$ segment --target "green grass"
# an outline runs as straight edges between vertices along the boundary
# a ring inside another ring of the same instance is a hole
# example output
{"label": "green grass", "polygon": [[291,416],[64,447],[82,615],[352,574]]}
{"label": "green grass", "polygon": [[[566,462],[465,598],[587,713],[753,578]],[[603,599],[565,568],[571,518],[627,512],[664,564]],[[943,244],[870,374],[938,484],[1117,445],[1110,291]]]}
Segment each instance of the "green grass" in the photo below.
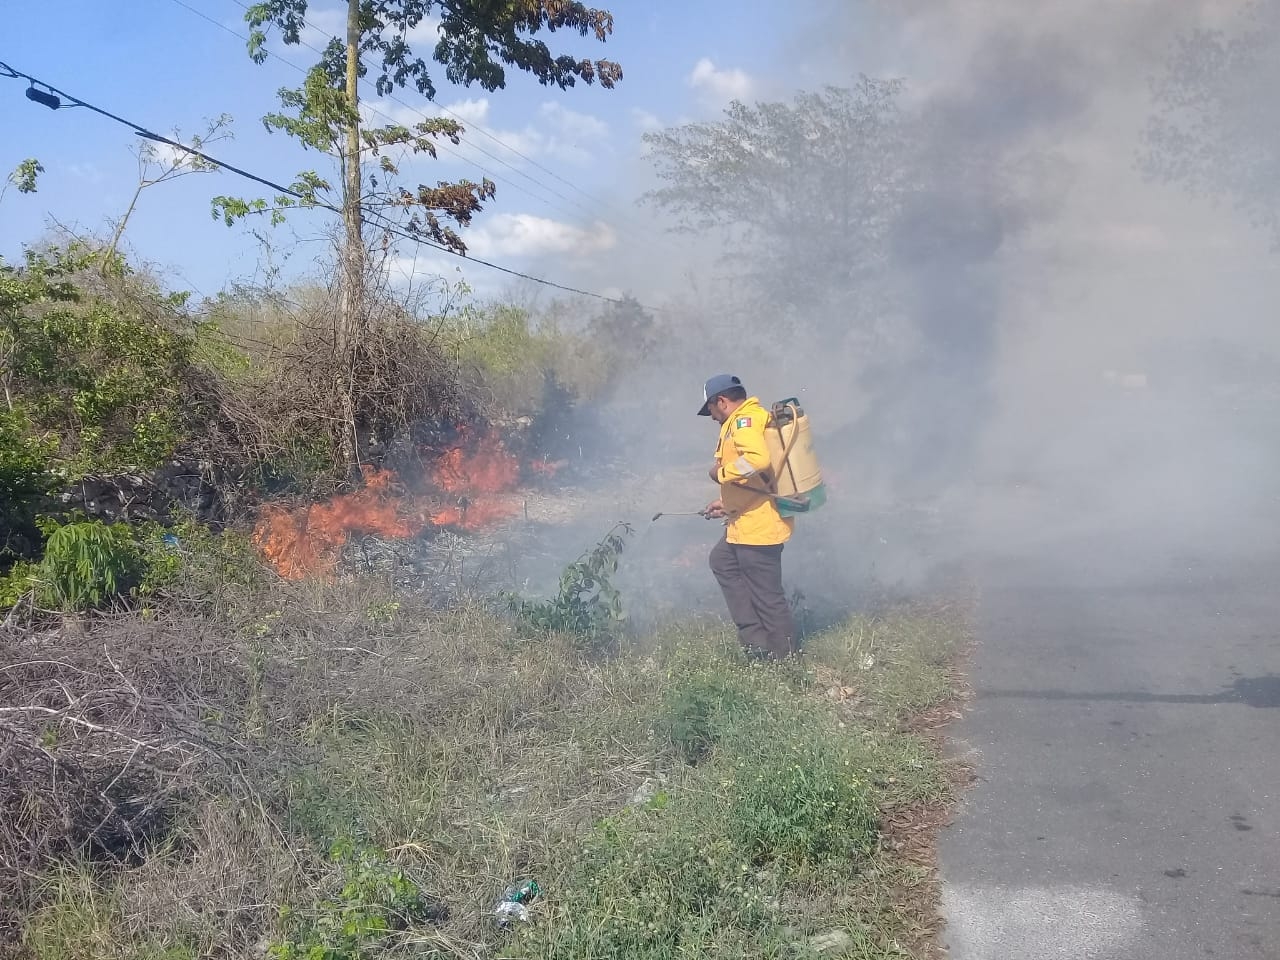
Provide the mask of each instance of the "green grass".
{"label": "green grass", "polygon": [[[640,652],[605,660],[583,658],[568,641],[522,642],[506,621],[475,607],[442,612],[401,605],[393,618],[363,619],[349,611],[377,607],[377,590],[360,592],[358,605],[333,586],[281,607],[264,638],[259,739],[293,745],[270,790],[257,797],[217,795],[194,802],[167,841],[140,865],[122,870],[71,869],[53,875],[40,908],[29,915],[22,942],[33,960],[72,958],[302,957],[337,960],[360,957],[667,958],[815,957],[810,941],[836,930],[841,949],[826,955],[866,958],[908,957],[929,931],[932,881],[928,865],[904,861],[885,841],[886,818],[947,803],[951,786],[934,744],[909,730],[911,716],[951,696],[948,664],[964,634],[956,616],[906,608],[875,618],[859,618],[811,640],[803,663],[778,666],[747,664],[724,630],[693,624],[671,627]],[[491,912],[505,886],[528,876],[542,886],[529,923],[500,928]]]}

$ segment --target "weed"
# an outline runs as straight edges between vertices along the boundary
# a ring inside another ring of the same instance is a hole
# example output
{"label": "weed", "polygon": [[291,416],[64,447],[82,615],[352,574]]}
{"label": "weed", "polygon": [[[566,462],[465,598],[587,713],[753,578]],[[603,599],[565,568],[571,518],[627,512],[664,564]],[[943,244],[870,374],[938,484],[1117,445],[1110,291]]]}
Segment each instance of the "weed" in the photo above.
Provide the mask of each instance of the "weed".
{"label": "weed", "polygon": [[154,603],[166,601],[206,605],[223,597],[229,590],[249,588],[260,566],[246,538],[229,530],[217,534],[191,518],[167,528],[153,522],[133,524],[78,520],[62,523],[50,518],[39,518],[36,523],[47,538],[40,562],[18,562],[0,580],[0,610],[7,609],[31,592],[42,607],[67,611],[83,611],[141,598],[143,610],[150,614]]}
{"label": "weed", "polygon": [[[170,822],[135,848],[143,862],[126,870],[96,866],[75,896],[30,891],[8,878],[5,899],[22,905],[27,944],[44,944],[35,960],[68,960],[57,945],[82,938],[85,953],[105,958],[261,956],[268,945],[280,958],[432,955],[653,960],[805,957],[806,943],[832,930],[848,931],[851,955],[879,960],[902,957],[925,925],[932,880],[926,866],[897,861],[880,828],[948,797],[946,772],[929,741],[902,731],[901,710],[925,700],[945,672],[948,619],[893,611],[815,637],[804,662],[784,668],[743,662],[725,630],[679,624],[642,651],[629,645],[607,659],[584,655],[581,642],[562,634],[519,645],[513,624],[479,604],[442,610],[411,594],[389,595],[382,584],[355,580],[329,584],[272,584],[217,612],[155,596],[155,617],[110,637],[114,661],[97,668],[122,694],[137,686],[145,712],[134,713],[130,692],[110,722],[140,741],[181,744],[230,735],[215,747],[255,774],[250,786],[195,764],[182,768],[189,804],[164,803]],[[2,695],[40,704],[63,684],[78,698],[102,680],[82,680],[92,649],[72,656],[52,634],[21,653],[40,664],[14,673]],[[521,877],[536,877],[541,887],[529,924],[501,930],[491,914],[503,888]],[[52,834],[24,865],[71,859],[78,839]],[[43,749],[79,762],[89,744],[70,727]],[[135,778],[127,796],[156,796],[164,785]],[[37,748],[50,725],[33,723],[25,734]],[[829,698],[830,677],[854,693],[839,701]],[[912,681],[893,675],[904,670],[929,673]]]}
{"label": "weed", "polygon": [[758,863],[781,861],[794,864],[835,860],[858,860],[869,852],[876,833],[877,811],[869,779],[860,774],[861,762],[851,744],[824,725],[815,725],[798,716],[783,724],[760,724],[756,734],[743,743],[734,770],[733,794],[727,815],[735,842]]}
{"label": "weed", "polygon": [[139,595],[152,601],[207,606],[236,591],[244,592],[254,586],[262,569],[261,563],[247,536],[232,530],[215,532],[193,518],[185,516],[166,528],[156,523],[134,524],[133,529],[143,559],[144,569],[137,591]]}
{"label": "weed", "polygon": [[580,859],[546,922],[531,932],[510,955],[565,960],[588,957],[604,960],[655,960],[659,958],[769,956],[760,949],[769,938],[768,924],[776,915],[777,878],[754,871],[716,820],[714,806],[693,795],[658,809],[633,810],[603,822],[581,846]]}
{"label": "weed", "polygon": [[400,869],[388,863],[384,852],[372,847],[357,845],[349,841],[339,841],[332,849],[331,858],[340,870],[341,888],[335,895],[321,900],[306,912],[282,907],[281,922],[288,931],[286,936],[268,946],[267,955],[275,960],[359,960],[394,932],[426,919],[443,919],[444,914],[427,900],[419,886]]}
{"label": "weed", "polygon": [[52,873],[44,883],[45,905],[33,915],[25,930],[24,945],[37,960],[69,960],[82,956],[109,957],[115,953],[115,940],[111,932],[119,917],[118,891],[96,883],[89,869],[63,868]]}
{"label": "weed", "polygon": [[511,609],[528,625],[543,634],[562,633],[572,636],[587,648],[597,648],[612,639],[618,626],[625,618],[620,594],[611,581],[618,568],[618,559],[625,546],[624,536],[633,535],[633,529],[629,524],[619,523],[593,548],[567,567],[561,575],[557,596],[548,601],[529,601],[514,597],[508,598]]}
{"label": "weed", "polygon": [[705,759],[734,723],[748,717],[759,702],[753,693],[732,677],[718,672],[705,672],[691,677],[667,690],[660,727],[683,759],[689,763],[697,763]]}
{"label": "weed", "polygon": [[59,437],[58,449],[45,454],[70,477],[149,468],[162,462],[186,435],[188,403],[182,384],[192,371],[189,339],[169,327],[178,303],[135,283],[129,295],[113,300],[85,293],[83,274],[98,262],[97,254],[73,244],[69,248],[41,253],[29,250],[22,268],[0,264],[0,352],[5,353],[4,389],[12,407],[33,425],[28,437]]}

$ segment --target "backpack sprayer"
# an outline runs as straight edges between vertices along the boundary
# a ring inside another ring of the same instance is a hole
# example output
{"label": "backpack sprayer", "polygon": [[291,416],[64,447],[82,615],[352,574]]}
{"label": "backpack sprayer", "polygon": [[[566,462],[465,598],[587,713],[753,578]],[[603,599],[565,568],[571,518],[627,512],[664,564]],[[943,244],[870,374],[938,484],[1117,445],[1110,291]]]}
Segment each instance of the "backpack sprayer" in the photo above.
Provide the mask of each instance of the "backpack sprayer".
{"label": "backpack sprayer", "polygon": [[826,502],[826,494],[819,464],[814,451],[808,419],[797,398],[792,397],[773,404],[766,430],[766,438],[772,466],[768,489],[761,492],[773,498],[782,516],[792,516],[816,510]]}
{"label": "backpack sprayer", "polygon": [[[814,451],[808,418],[796,397],[792,397],[772,404],[765,434],[772,466],[763,489],[748,484],[746,488],[773,499],[782,517],[790,517],[816,510],[827,501],[819,464]],[[704,511],[688,512],[660,512],[654,515],[651,523],[663,516],[708,516]]]}

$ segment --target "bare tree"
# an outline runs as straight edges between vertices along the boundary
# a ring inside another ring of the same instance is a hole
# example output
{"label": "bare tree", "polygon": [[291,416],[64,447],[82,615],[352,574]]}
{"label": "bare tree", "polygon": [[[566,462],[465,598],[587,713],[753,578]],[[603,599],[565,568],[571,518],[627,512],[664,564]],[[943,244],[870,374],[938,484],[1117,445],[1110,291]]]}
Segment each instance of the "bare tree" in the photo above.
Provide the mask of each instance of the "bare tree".
{"label": "bare tree", "polygon": [[[215,172],[219,167],[197,155],[167,144],[154,142],[143,139],[135,151],[138,167],[138,181],[133,194],[123,214],[115,221],[111,238],[104,250],[100,269],[105,274],[112,270],[119,244],[144,190],[192,174]],[[232,118],[225,113],[208,122],[203,134],[194,136],[188,141],[183,141],[179,131],[175,130],[172,140],[186,142],[193,150],[201,150],[208,145],[229,139],[232,135],[230,128]]]}

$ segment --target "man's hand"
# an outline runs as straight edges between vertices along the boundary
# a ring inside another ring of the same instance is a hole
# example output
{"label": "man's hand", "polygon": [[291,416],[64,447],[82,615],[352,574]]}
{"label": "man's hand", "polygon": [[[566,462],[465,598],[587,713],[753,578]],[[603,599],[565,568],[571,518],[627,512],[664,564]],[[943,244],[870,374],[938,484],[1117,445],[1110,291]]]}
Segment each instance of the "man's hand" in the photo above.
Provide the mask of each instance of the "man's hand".
{"label": "man's hand", "polygon": [[719,464],[714,464],[709,470],[708,475],[712,482],[719,483]]}
{"label": "man's hand", "polygon": [[718,499],[708,504],[701,513],[708,519],[721,519],[727,516],[723,504],[722,500]]}

